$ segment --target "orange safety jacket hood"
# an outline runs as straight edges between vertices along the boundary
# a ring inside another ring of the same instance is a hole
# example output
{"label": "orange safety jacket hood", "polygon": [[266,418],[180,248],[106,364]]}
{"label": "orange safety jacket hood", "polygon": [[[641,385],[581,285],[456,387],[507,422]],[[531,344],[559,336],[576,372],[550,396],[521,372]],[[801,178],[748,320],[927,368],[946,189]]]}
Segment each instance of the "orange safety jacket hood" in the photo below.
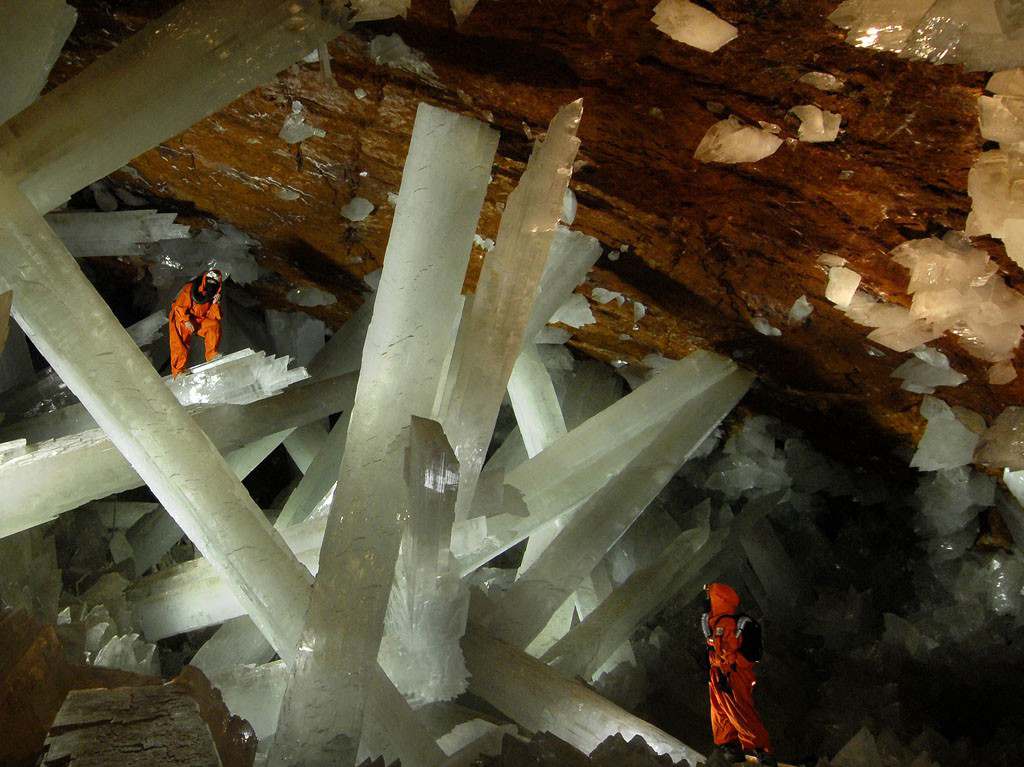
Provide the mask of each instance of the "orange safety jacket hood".
{"label": "orange safety jacket hood", "polygon": [[729,585],[722,583],[710,583],[707,588],[711,604],[711,611],[708,617],[713,620],[724,615],[735,615],[739,609],[740,598],[736,591]]}
{"label": "orange safety jacket hood", "polygon": [[[221,292],[223,285],[223,275],[220,270],[215,269],[211,270],[206,270],[191,281],[192,287],[190,293],[193,303],[209,303],[215,296]],[[208,288],[208,272],[213,271],[217,276],[217,289],[211,293]]]}

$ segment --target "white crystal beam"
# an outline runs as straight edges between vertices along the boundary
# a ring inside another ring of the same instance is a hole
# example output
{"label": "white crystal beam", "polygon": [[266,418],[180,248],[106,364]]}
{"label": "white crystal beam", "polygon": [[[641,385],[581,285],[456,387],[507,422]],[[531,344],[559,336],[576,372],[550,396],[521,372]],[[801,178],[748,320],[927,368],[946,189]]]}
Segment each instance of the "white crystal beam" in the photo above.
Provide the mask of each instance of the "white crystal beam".
{"label": "white crystal beam", "polygon": [[566,433],[566,425],[551,378],[535,346],[532,342],[525,344],[513,367],[508,383],[508,393],[528,456],[532,458],[557,439]]}
{"label": "white crystal beam", "polygon": [[12,289],[15,294],[15,314],[21,327],[130,463],[200,551],[225,575],[232,589],[267,638],[285,658],[291,655],[297,639],[295,633],[308,593],[309,576],[287,548],[201,429],[188,415],[82,273],[74,260],[25,196],[7,176],[0,174],[0,289]]}
{"label": "white crystal beam", "polygon": [[460,487],[456,519],[468,518],[477,482],[512,368],[524,342],[562,208],[562,204],[580,142],[576,135],[582,113],[582,99],[562,107],[551,122],[545,140],[537,144],[517,187],[508,197],[494,247],[485,259],[467,320],[462,325],[455,353],[461,356],[451,362],[455,374],[447,409],[440,417],[460,462]]}
{"label": "white crystal beam", "polygon": [[[59,514],[91,501],[140,486],[145,482],[138,472],[119,452],[103,430],[95,429],[55,441],[32,446],[23,454],[0,459],[0,484],[5,489],[0,495],[0,538],[51,520]],[[354,390],[356,375],[351,374],[338,379],[332,379],[294,388],[275,397],[248,405],[222,405],[194,411],[194,416],[218,450],[225,453],[239,449],[267,435],[323,418],[342,409]]]}
{"label": "white crystal beam", "polygon": [[0,69],[4,74],[4,87],[0,93],[0,125],[29,106],[39,95],[46,83],[50,70],[56,61],[67,38],[75,24],[78,13],[63,0],[38,0],[30,6],[17,2],[3,2],[0,6]]}
{"label": "white crystal beam", "polygon": [[542,659],[568,678],[592,679],[613,654],[628,640],[634,630],[676,594],[698,588],[706,566],[722,548],[728,532],[719,530],[709,534],[706,528],[682,532],[662,553],[653,564],[636,572],[543,655]]}
{"label": "white crystal beam", "polygon": [[339,480],[345,491],[335,496],[297,663],[282,707],[280,728],[271,755],[271,764],[353,764],[358,747],[370,672],[376,662],[407,505],[402,476],[405,431],[413,414],[428,416],[433,407],[450,336],[461,305],[461,289],[499,135],[480,122],[423,104],[418,109],[361,364],[361,370]]}
{"label": "white crystal beam", "polygon": [[753,380],[753,374],[736,368],[730,375],[706,388],[700,380],[692,381],[690,391],[682,390],[677,411],[652,443],[621,472],[584,504],[536,561],[523,572],[499,602],[497,613],[489,622],[491,633],[517,646],[525,648],[539,635],[556,609],[566,601],[581,582],[671,479],[687,459],[743,397]]}
{"label": "white crystal beam", "polygon": [[610,736],[619,733],[628,741],[638,734],[657,752],[670,755],[675,762],[685,758],[693,765],[705,760],[700,754],[667,733],[618,707],[581,683],[568,680],[546,665],[512,646],[499,641],[472,627],[463,640],[463,650],[470,673],[470,692],[482,698],[528,730],[536,732],[548,731],[588,754]]}
{"label": "white crystal beam", "polygon": [[188,226],[175,224],[176,213],[159,213],[154,210],[130,210],[107,212],[81,211],[48,214],[45,219],[75,258],[94,257],[104,257],[141,256],[145,254],[147,244],[162,240],[188,238],[190,230]]}
{"label": "white crystal beam", "polygon": [[[325,40],[331,40],[341,32],[346,18],[336,18],[324,4],[307,0],[254,0],[242,4],[232,0],[187,0],[122,43],[71,80],[54,89],[0,128],[0,166],[12,175],[38,210],[48,211],[88,184],[113,172],[162,141],[181,132],[249,90],[268,81]],[[364,6],[387,6],[386,0],[363,3]]]}

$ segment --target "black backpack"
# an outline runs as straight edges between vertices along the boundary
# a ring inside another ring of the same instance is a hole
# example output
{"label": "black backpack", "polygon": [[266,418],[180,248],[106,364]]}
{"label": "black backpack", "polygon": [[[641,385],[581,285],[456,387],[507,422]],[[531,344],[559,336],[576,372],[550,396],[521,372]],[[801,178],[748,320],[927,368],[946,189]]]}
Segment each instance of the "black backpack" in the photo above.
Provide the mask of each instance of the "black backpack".
{"label": "black backpack", "polygon": [[737,620],[737,634],[743,637],[739,651],[746,659],[752,662],[758,662],[762,660],[764,648],[762,627],[759,622],[747,615],[740,614],[733,617]]}

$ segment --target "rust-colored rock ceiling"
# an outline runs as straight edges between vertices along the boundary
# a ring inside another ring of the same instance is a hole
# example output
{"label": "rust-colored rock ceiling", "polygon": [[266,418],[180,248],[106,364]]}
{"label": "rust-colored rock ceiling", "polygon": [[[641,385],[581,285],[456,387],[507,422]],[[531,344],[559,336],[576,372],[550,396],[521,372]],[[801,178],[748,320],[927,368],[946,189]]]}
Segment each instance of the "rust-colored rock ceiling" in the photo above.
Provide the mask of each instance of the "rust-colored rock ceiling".
{"label": "rust-colored rock ceiling", "polygon": [[[358,306],[361,277],[381,266],[393,210],[387,194],[397,192],[416,106],[420,100],[471,115],[500,128],[502,139],[479,232],[493,238],[505,197],[518,179],[534,137],[563,103],[583,96],[582,148],[572,184],[580,205],[574,227],[597,238],[617,259],[602,256],[581,293],[603,286],[646,304],[648,312],[635,329],[631,304],[592,305],[598,323],[573,331],[572,347],[603,360],[637,361],[652,352],[676,358],[700,346],[733,356],[761,377],[750,406],[780,415],[802,427],[823,446],[859,462],[890,463],[892,449],[912,445],[924,424],[916,412],[921,396],[904,392],[890,375],[906,355],[868,353],[867,328],[854,324],[824,299],[826,273],[816,260],[825,251],[847,258],[868,291],[906,305],[906,270],[892,263],[887,251],[907,239],[963,228],[969,207],[966,173],[981,149],[976,104],[985,76],[850,47],[826,17],[838,3],[825,0],[718,0],[702,3],[739,28],[739,37],[712,55],[675,42],[650,24],[654,0],[481,0],[465,24],[456,29],[446,0],[414,0],[408,19],[360,26],[331,44],[333,83],[323,81],[318,64],[300,64],[131,163],[136,172],[119,176],[130,188],[179,208],[190,223],[209,216],[229,222],[261,241],[260,263],[272,274],[249,288],[270,308],[290,308],[283,296],[292,285],[315,284],[338,295],[338,305],[304,310],[337,326]],[[53,77],[64,80],[173,2],[73,0],[81,19]],[[692,156],[707,128],[728,114],[781,126],[785,142],[776,154],[752,165],[701,165]],[[991,420],[1005,405],[1019,403],[1024,383],[988,386],[985,366],[947,338],[934,343],[970,381],[939,393],[949,403],[974,408]],[[366,52],[370,37],[394,32],[425,56],[437,80],[374,64]],[[843,115],[843,130],[835,144],[798,143],[791,107],[807,102]],[[325,136],[289,146],[277,134],[296,98]],[[823,93],[797,79],[808,71],[830,72],[848,81],[840,93]],[[376,209],[360,223],[346,221],[338,212],[354,195],[370,200]],[[1024,278],[997,242],[982,242],[1014,287]],[[805,293],[815,312],[802,327],[786,325],[790,305]],[[762,337],[750,323],[758,315],[784,331],[780,337]],[[473,264],[477,269],[485,251],[475,247]]]}

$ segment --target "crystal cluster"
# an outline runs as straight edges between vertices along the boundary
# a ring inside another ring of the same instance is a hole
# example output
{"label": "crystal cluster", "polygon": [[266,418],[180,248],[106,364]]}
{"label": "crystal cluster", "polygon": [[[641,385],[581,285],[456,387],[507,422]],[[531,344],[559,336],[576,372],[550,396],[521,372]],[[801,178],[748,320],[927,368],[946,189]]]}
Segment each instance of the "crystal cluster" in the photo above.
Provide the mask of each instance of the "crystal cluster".
{"label": "crystal cluster", "polygon": [[905,58],[921,59],[939,64],[961,64],[971,71],[994,71],[1021,66],[1024,62],[1024,51],[1021,46],[1024,35],[1019,19],[1001,12],[1008,3],[994,0],[846,0],[828,17],[833,23],[848,30],[847,42],[853,45],[896,53]]}
{"label": "crystal cluster", "polygon": [[789,110],[801,121],[798,133],[798,139],[805,142],[816,143],[830,142],[835,141],[838,136],[842,119],[841,115],[823,110],[816,106],[808,104],[794,107]]}
{"label": "crystal cluster", "polygon": [[[1012,356],[1021,339],[1024,320],[1024,297],[1008,286],[987,253],[972,246],[962,234],[950,231],[943,239],[931,238],[906,242],[892,251],[893,260],[907,268],[911,274],[907,290],[913,297],[910,308],[880,301],[864,291],[855,292],[843,310],[855,322],[875,328],[868,336],[870,340],[897,351],[909,351],[948,332],[972,355],[992,364],[989,375],[990,383],[1007,383],[1016,376],[1012,363]],[[836,290],[837,298],[844,299],[850,293],[848,285],[840,296]],[[838,269],[857,275],[844,267],[833,267],[830,273]]]}
{"label": "crystal cluster", "polygon": [[1019,265],[1024,265],[1024,197],[1021,192],[1024,182],[1024,68],[994,73],[986,88],[995,95],[979,97],[980,124],[982,137],[1000,143],[1000,148],[983,152],[970,171],[968,179],[968,191],[972,199],[972,210],[967,222],[967,233],[972,236],[989,235],[1003,240],[1008,256]]}

